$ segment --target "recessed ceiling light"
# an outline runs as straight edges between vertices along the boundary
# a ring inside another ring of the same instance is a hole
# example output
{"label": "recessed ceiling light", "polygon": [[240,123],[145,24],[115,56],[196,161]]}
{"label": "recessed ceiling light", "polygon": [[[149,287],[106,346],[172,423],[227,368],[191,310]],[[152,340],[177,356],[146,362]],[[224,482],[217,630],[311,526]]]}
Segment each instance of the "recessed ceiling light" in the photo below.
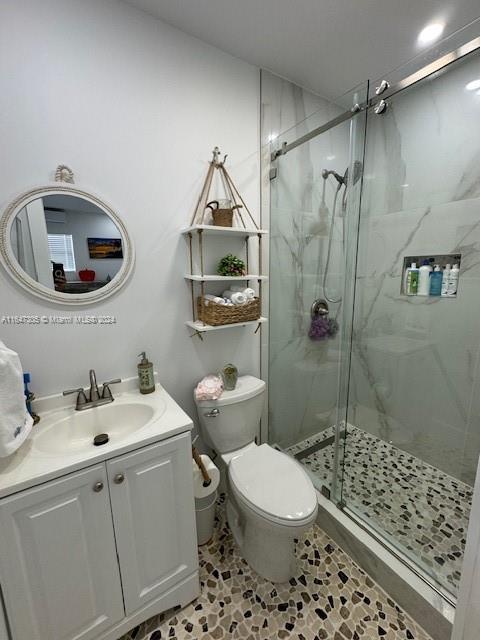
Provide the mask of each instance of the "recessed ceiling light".
{"label": "recessed ceiling light", "polygon": [[268,137],[268,141],[271,142],[278,138],[278,133],[271,133]]}
{"label": "recessed ceiling light", "polygon": [[334,155],[328,155],[330,156],[326,156],[326,159],[329,161],[331,161],[335,159],[337,157]]}
{"label": "recessed ceiling light", "polygon": [[477,79],[470,82],[465,86],[466,90],[471,91],[473,91],[477,89],[480,89],[480,79]]}
{"label": "recessed ceiling light", "polygon": [[418,35],[418,42],[423,45],[428,44],[438,39],[442,34],[444,30],[445,25],[441,23],[431,23],[424,28]]}

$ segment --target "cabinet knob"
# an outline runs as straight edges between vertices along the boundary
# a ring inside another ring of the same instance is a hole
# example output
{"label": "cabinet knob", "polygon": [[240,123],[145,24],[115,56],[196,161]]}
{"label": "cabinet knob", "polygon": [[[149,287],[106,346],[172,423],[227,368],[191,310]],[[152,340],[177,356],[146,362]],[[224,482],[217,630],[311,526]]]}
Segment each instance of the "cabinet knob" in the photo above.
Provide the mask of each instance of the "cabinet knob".
{"label": "cabinet knob", "polygon": [[93,491],[95,492],[99,492],[103,490],[104,484],[102,481],[97,481],[93,486]]}
{"label": "cabinet knob", "polygon": [[119,473],[114,476],[114,483],[119,484],[120,484],[124,481],[125,477],[123,473]]}

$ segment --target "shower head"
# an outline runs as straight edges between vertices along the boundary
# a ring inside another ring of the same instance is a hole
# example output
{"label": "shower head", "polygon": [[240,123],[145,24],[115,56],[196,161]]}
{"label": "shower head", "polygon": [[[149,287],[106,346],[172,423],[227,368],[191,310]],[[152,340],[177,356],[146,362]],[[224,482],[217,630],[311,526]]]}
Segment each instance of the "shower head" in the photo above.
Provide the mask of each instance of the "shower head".
{"label": "shower head", "polygon": [[[323,179],[325,180],[331,175],[335,177],[340,186],[347,186],[349,174],[349,169],[347,168],[343,176],[339,175],[336,171],[323,169],[322,174]],[[353,167],[353,184],[356,184],[362,175],[363,167],[362,163],[359,161],[355,161]]]}
{"label": "shower head", "polygon": [[[360,161],[356,160],[353,165],[353,186],[359,181],[362,176],[363,170],[363,166]],[[346,186],[348,182],[349,172],[349,168],[347,168],[344,175],[343,182]]]}
{"label": "shower head", "polygon": [[322,172],[322,176],[325,181],[330,175],[333,175],[336,179],[340,185],[341,185],[345,184],[344,177],[340,176],[336,171],[323,169]]}

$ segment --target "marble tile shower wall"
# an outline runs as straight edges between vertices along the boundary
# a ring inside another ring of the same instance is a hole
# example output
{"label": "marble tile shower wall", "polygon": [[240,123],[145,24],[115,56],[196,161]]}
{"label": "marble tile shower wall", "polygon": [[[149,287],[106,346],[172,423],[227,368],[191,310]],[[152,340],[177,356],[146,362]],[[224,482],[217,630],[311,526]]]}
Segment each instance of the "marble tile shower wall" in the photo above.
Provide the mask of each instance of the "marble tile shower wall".
{"label": "marble tile shower wall", "polygon": [[[286,447],[331,425],[335,419],[339,357],[338,338],[322,342],[312,342],[308,337],[310,322],[310,308],[314,300],[323,296],[322,286],[334,194],[337,186],[333,178],[327,180],[325,196],[328,212],[327,218],[320,219],[323,180],[321,174],[322,168],[335,169],[342,175],[348,165],[349,139],[349,124],[344,124],[288,153],[278,161],[278,176],[271,184],[270,199],[270,307],[269,346],[270,440]],[[341,112],[341,108],[271,74],[262,74],[262,136],[266,143],[269,136],[285,129],[290,130],[277,139],[291,141]],[[342,219],[335,220],[328,288],[331,296],[336,297],[340,293],[343,275]],[[331,314],[338,317],[340,305],[330,304]],[[318,226],[323,219],[323,228]]]}
{"label": "marble tile shower wall", "polygon": [[[478,56],[418,88],[413,88],[392,99],[390,107],[384,116],[371,116],[368,123],[359,246],[354,325],[354,340],[349,421],[354,424],[397,445],[445,472],[472,485],[480,444],[480,213],[480,94],[464,89],[467,83],[480,77],[480,60]],[[405,255],[462,254],[460,285],[457,299],[407,297],[400,294],[402,260]]]}

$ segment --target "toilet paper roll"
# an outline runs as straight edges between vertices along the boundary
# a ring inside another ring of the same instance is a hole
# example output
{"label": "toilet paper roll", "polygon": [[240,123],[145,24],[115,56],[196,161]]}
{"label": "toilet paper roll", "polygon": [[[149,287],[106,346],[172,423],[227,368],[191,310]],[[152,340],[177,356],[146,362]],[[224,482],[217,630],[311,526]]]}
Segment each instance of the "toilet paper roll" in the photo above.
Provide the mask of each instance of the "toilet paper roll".
{"label": "toilet paper roll", "polygon": [[193,475],[194,495],[196,499],[204,498],[214,493],[219,486],[220,478],[220,471],[209,457],[202,453],[201,458],[211,479],[211,483],[206,487],[203,486],[203,478],[199,468],[192,458],[193,470]]}
{"label": "toilet paper roll", "polygon": [[243,293],[230,290],[227,290],[223,292],[223,297],[228,299],[232,301],[235,305],[243,305],[247,302],[247,298],[246,297]]}

